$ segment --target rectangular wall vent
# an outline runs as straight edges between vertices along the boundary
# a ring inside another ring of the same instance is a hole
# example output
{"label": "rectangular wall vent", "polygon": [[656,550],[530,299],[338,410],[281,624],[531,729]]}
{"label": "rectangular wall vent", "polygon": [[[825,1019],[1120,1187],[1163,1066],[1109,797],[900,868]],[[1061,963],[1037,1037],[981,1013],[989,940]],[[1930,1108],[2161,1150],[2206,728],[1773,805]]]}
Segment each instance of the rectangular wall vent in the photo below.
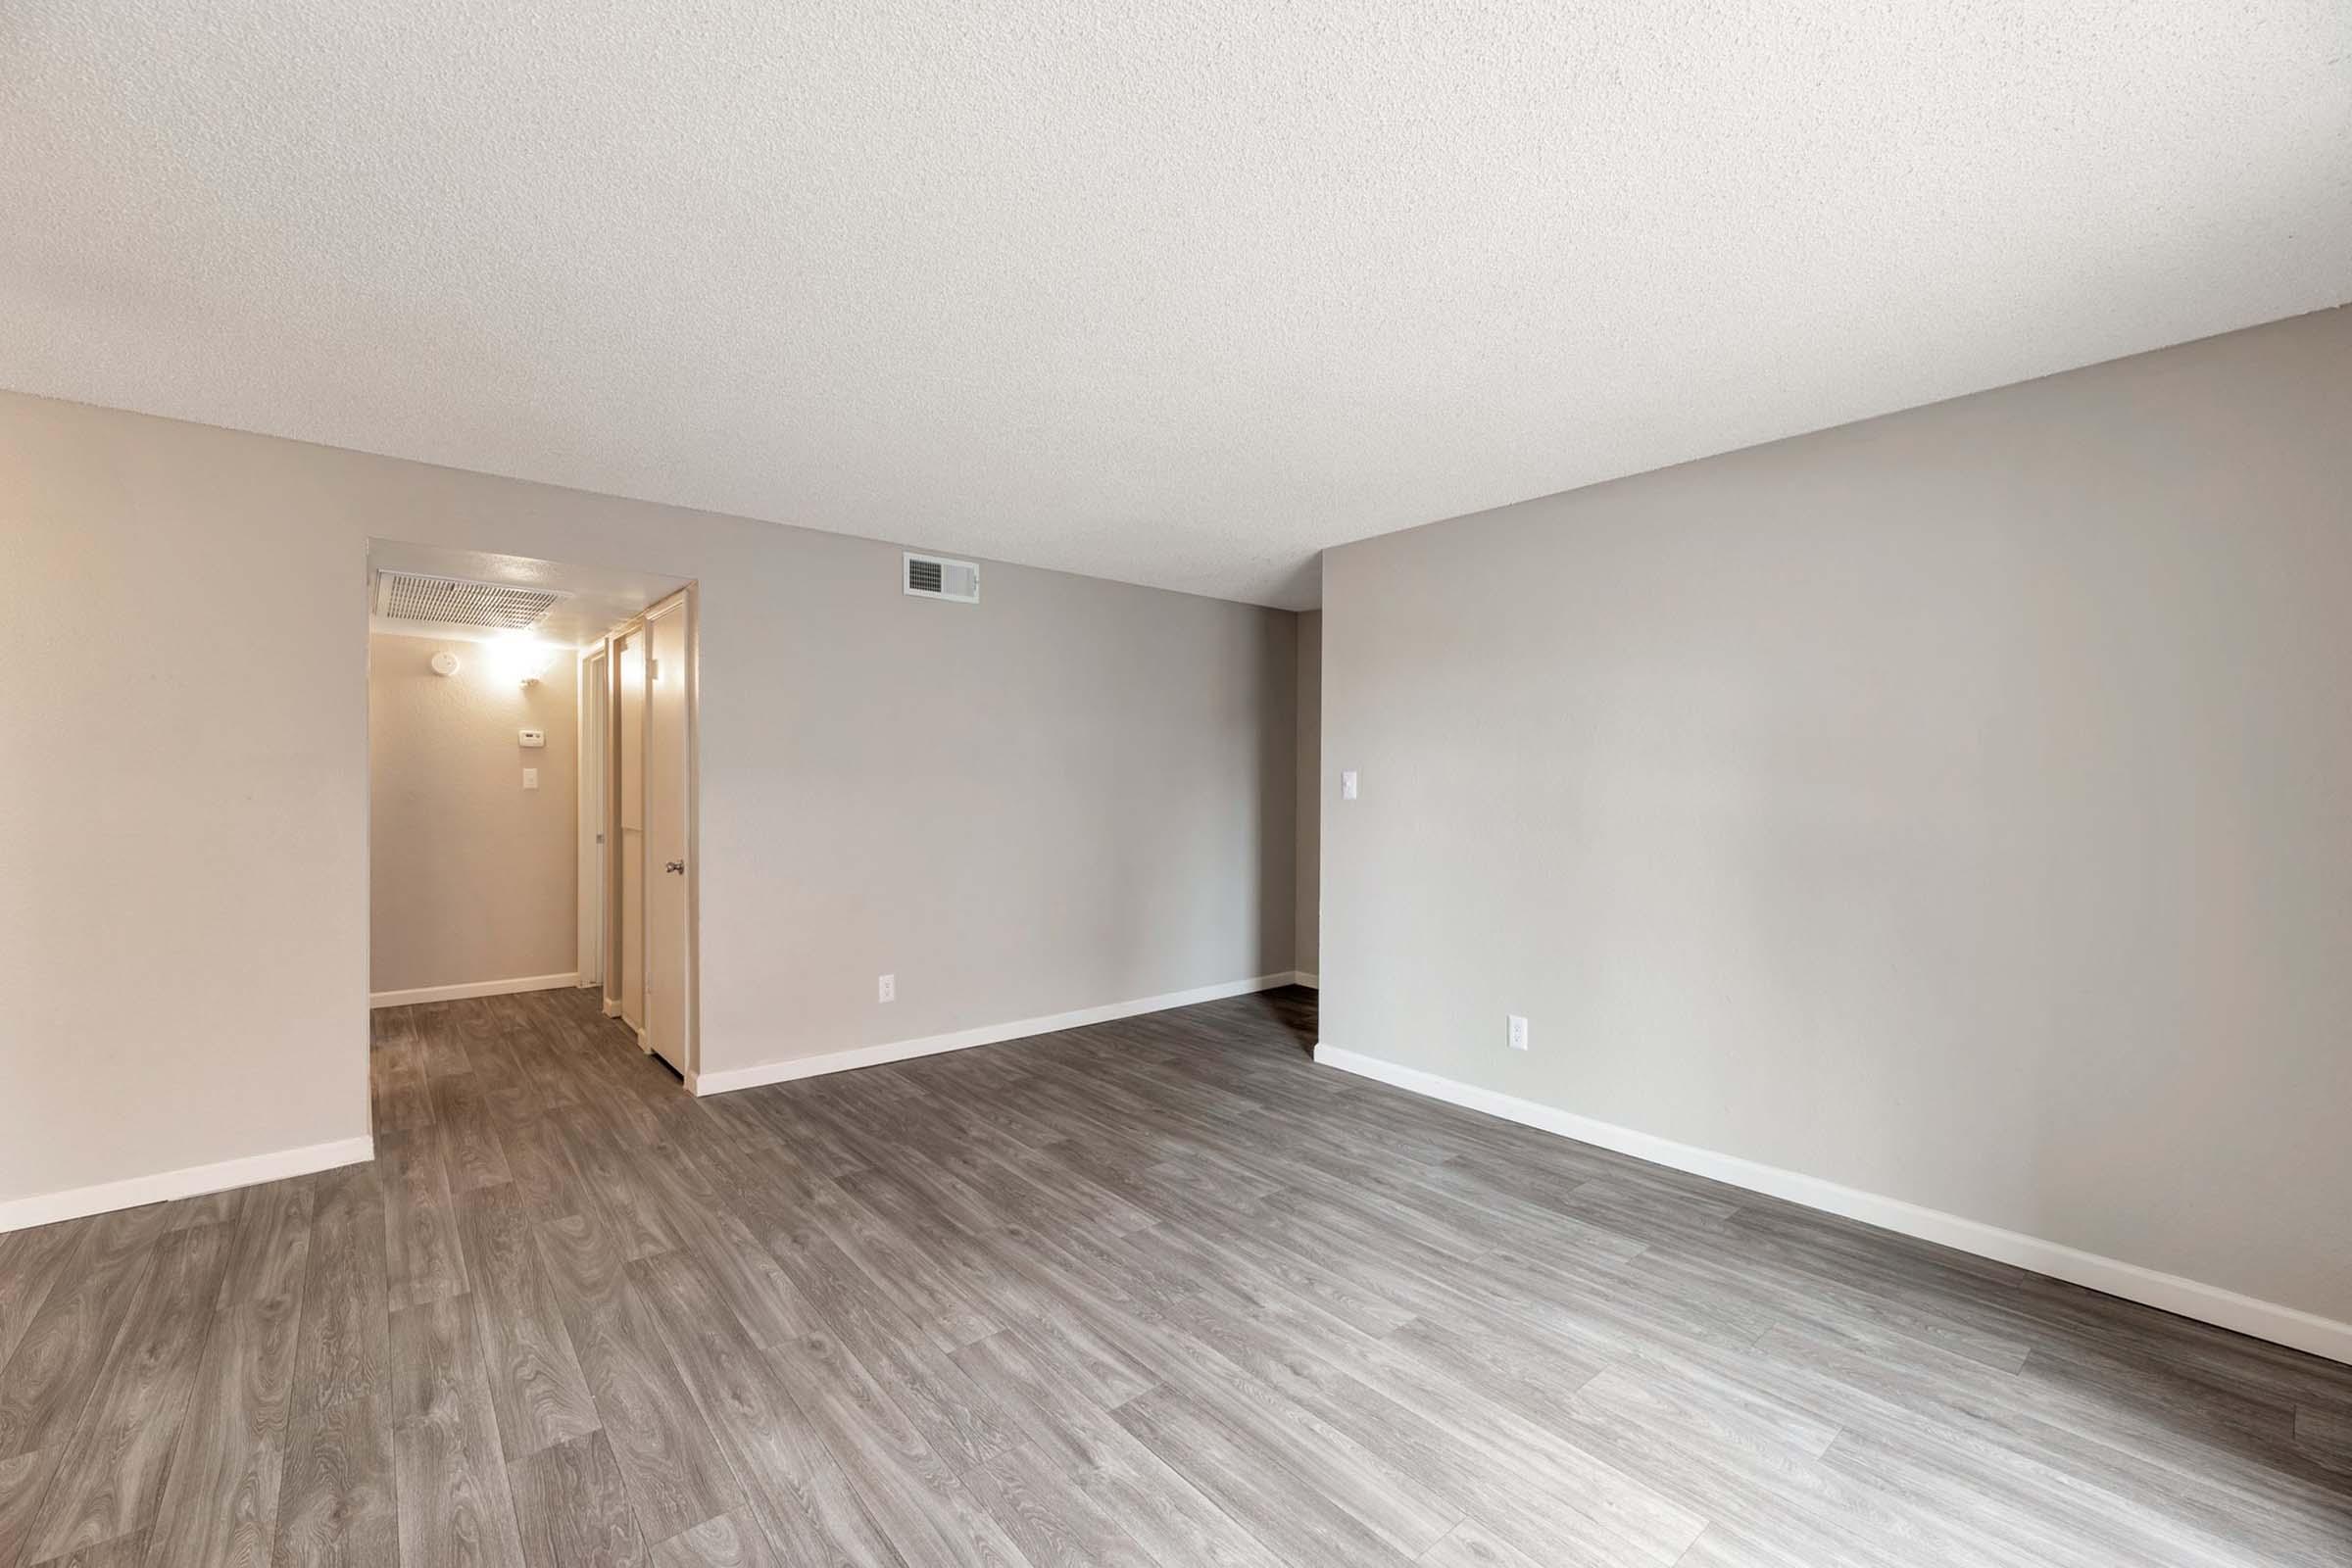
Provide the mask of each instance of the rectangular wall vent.
{"label": "rectangular wall vent", "polygon": [[528,630],[540,624],[557,605],[572,596],[562,591],[436,577],[394,571],[378,572],[374,611],[385,617],[506,630]]}
{"label": "rectangular wall vent", "polygon": [[977,604],[980,596],[980,569],[976,564],[907,553],[903,553],[903,591],[907,595]]}

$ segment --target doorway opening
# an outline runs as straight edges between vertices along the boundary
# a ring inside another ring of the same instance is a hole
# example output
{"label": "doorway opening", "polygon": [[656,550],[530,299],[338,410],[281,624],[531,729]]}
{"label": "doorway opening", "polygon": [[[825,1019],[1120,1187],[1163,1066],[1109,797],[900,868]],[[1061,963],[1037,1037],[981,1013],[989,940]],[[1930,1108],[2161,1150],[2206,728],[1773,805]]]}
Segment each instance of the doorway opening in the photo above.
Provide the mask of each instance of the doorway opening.
{"label": "doorway opening", "polygon": [[380,1008],[578,987],[690,1085],[698,1068],[696,584],[652,573],[376,539],[369,542],[370,1006]]}

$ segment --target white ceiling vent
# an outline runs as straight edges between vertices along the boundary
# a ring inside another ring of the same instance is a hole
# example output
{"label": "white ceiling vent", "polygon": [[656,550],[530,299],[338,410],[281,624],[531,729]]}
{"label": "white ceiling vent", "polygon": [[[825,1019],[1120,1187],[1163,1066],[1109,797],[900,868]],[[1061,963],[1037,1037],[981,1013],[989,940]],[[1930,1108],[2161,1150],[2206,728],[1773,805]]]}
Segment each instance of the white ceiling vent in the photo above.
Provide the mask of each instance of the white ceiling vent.
{"label": "white ceiling vent", "polygon": [[526,630],[537,626],[557,605],[573,596],[562,591],[446,578],[392,571],[378,571],[374,609],[377,614],[390,618],[505,630]]}
{"label": "white ceiling vent", "polygon": [[903,591],[907,595],[977,604],[980,596],[980,569],[976,564],[908,553],[903,553]]}

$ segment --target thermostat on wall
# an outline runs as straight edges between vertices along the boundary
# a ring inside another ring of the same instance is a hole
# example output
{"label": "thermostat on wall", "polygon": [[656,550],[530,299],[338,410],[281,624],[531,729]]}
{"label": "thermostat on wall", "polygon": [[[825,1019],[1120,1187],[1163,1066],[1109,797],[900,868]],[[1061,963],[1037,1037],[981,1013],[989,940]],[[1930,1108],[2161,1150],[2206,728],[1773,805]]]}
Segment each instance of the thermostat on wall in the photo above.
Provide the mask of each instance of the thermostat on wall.
{"label": "thermostat on wall", "polygon": [[536,728],[523,728],[518,731],[518,743],[520,747],[528,749],[545,748],[545,730]]}

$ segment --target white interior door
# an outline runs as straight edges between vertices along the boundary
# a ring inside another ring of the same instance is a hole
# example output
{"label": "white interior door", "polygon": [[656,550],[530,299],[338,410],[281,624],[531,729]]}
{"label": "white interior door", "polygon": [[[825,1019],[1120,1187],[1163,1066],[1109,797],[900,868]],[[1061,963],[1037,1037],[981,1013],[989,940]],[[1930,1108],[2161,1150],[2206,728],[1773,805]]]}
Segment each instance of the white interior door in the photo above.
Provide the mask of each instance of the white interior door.
{"label": "white interior door", "polygon": [[648,628],[639,627],[617,639],[618,670],[616,712],[618,735],[618,809],[620,900],[618,956],[620,1016],[647,1039],[645,934],[646,852],[644,767],[647,709],[646,688]]}
{"label": "white interior door", "polygon": [[688,602],[682,594],[648,612],[645,633],[650,658],[647,681],[644,768],[645,945],[647,1027],[651,1049],[681,1073],[688,1072],[689,902],[690,634]]}

